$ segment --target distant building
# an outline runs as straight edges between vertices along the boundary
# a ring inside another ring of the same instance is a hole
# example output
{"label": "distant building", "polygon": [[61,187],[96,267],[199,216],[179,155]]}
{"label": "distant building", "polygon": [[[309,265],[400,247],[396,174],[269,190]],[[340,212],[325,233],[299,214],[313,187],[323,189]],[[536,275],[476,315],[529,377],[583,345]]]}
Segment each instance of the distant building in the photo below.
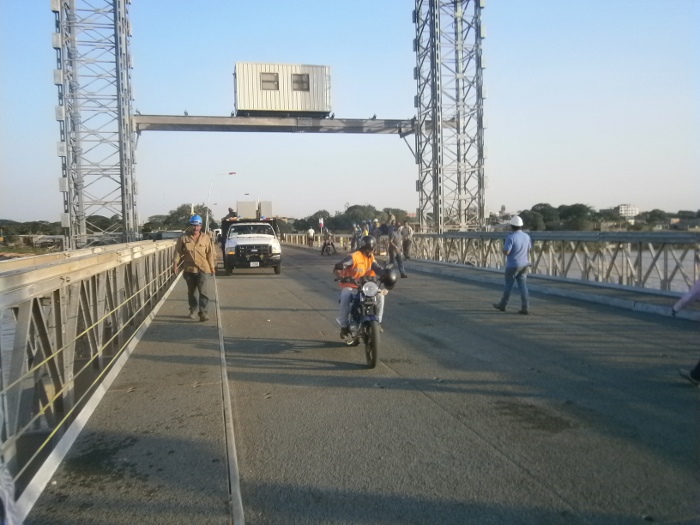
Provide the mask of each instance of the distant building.
{"label": "distant building", "polygon": [[636,217],[639,213],[639,208],[630,204],[622,204],[613,208],[617,214],[621,217],[626,218],[631,218]]}

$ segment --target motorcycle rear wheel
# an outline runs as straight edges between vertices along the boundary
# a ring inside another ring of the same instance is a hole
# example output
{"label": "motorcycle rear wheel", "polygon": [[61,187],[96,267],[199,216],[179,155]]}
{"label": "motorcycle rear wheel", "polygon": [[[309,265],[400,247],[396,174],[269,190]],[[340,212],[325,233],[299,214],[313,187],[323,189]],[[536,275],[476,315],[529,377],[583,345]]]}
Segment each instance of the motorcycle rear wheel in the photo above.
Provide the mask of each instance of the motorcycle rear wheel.
{"label": "motorcycle rear wheel", "polygon": [[365,347],[366,359],[368,368],[375,368],[377,363],[380,338],[380,330],[378,321],[371,321],[367,327],[366,326]]}

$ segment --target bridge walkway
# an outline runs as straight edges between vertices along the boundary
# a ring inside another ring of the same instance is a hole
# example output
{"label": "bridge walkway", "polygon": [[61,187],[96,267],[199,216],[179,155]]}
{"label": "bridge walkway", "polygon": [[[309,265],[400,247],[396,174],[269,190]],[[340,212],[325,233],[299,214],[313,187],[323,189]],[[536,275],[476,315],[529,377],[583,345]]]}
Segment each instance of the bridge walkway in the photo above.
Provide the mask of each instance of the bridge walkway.
{"label": "bridge walkway", "polygon": [[[26,520],[25,524],[179,524],[232,523],[231,501],[236,499],[235,464],[227,454],[226,390],[221,371],[222,322],[215,317],[206,323],[186,322],[184,316],[185,283],[180,278],[163,303],[153,322],[100,404]],[[544,293],[665,316],[674,298],[669,296],[631,292],[568,282],[531,278],[535,305]],[[501,286],[503,274],[455,266],[409,261],[409,281],[420,279],[419,274],[439,274],[456,281],[462,279]],[[627,523],[618,516],[591,518],[581,517],[580,508],[572,516],[565,511],[549,517],[551,523]],[[406,506],[418,516],[427,508],[434,513],[443,512],[443,505],[436,502],[416,506],[410,498],[398,498],[397,506]],[[476,509],[473,523],[491,523],[484,516],[494,515],[494,523],[503,518],[502,509]],[[346,376],[358,376],[358,368],[337,369],[342,381],[349,381]],[[242,406],[253,398],[244,380],[239,400]],[[288,523],[345,523],[345,521],[306,520],[292,520]],[[251,444],[242,451],[248,465],[253,464]],[[262,424],[249,414],[242,417],[242,421],[252,426]],[[526,524],[531,510],[514,507]],[[377,513],[379,523],[386,518],[380,504],[369,513]],[[250,523],[268,523],[252,513],[245,518]],[[272,505],[278,489],[269,488],[267,505]],[[327,381],[319,379],[311,387],[327,389]],[[308,497],[307,491],[300,488],[293,494],[299,498]],[[592,313],[594,322],[605,323],[605,317]],[[298,511],[298,502],[286,500],[291,510]],[[311,251],[295,247],[287,251],[303,254]],[[691,352],[686,363],[692,363],[698,352]],[[394,359],[396,368],[409,359]],[[668,379],[686,387],[679,378],[671,379],[671,369]],[[236,286],[248,287],[248,281],[241,279]],[[213,299],[211,312],[222,306]],[[457,504],[452,511],[459,513],[466,510]],[[326,272],[331,260],[327,258],[322,261]],[[358,519],[367,515],[356,509]],[[691,319],[697,312],[696,308],[688,313]],[[349,494],[339,493],[339,498],[350,498]],[[311,498],[322,497],[311,490]],[[494,319],[506,319],[496,312]],[[265,356],[270,349],[264,348],[261,355]],[[248,444],[254,437],[244,436]],[[240,335],[236,341],[249,339]],[[498,288],[492,287],[496,299]]]}

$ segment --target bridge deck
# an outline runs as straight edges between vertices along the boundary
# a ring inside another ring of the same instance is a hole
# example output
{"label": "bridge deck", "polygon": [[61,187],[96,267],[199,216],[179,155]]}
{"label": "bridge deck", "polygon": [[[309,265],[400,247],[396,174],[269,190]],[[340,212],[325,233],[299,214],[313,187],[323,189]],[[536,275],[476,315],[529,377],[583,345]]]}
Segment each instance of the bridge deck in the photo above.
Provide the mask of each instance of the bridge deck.
{"label": "bridge deck", "polygon": [[[282,275],[255,269],[217,277],[220,320],[227,359],[246,523],[637,523],[645,518],[659,522],[691,523],[700,520],[698,460],[697,390],[678,377],[676,367],[692,364],[698,357],[696,323],[641,311],[665,313],[673,298],[587,288],[594,302],[586,303],[535,291],[546,284],[548,292],[580,298],[587,286],[532,279],[533,315],[497,312],[489,305],[500,296],[501,274],[409,263],[410,275],[389,295],[379,365],[375,370],[365,370],[360,350],[343,346],[336,336],[337,294],[330,272],[331,260],[303,248],[287,247]],[[186,320],[185,285],[181,279],[27,519],[26,524],[229,523],[229,500],[218,333],[215,318],[203,324]]]}

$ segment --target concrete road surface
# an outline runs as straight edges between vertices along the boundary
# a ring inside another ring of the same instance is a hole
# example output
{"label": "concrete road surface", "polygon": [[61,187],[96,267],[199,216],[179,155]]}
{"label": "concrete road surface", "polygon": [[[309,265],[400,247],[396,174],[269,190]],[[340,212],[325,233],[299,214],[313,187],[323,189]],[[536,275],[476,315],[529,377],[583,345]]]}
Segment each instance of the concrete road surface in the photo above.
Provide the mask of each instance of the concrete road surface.
{"label": "concrete road surface", "polygon": [[698,390],[678,377],[677,367],[692,365],[700,356],[696,323],[533,294],[530,316],[499,312],[490,305],[500,297],[500,287],[412,273],[388,295],[378,368],[366,370],[363,349],[347,347],[338,336],[338,290],[330,269],[339,257],[322,257],[319,252],[285,246],[282,275],[274,275],[272,270],[236,270],[233,276],[217,278],[232,401],[246,524],[573,524],[700,523],[700,495]]}

